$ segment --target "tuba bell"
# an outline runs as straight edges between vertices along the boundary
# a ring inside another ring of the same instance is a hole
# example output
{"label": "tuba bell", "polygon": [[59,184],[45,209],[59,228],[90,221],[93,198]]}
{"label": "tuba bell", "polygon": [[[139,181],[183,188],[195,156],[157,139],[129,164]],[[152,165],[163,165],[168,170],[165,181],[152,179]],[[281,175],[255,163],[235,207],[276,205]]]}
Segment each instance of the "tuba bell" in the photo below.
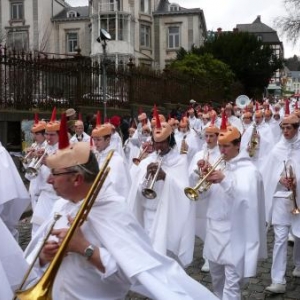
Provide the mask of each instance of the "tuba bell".
{"label": "tuba bell", "polygon": [[240,108],[241,109],[243,109],[251,103],[251,101],[248,96],[244,95],[241,95],[237,97],[235,101],[236,106]]}

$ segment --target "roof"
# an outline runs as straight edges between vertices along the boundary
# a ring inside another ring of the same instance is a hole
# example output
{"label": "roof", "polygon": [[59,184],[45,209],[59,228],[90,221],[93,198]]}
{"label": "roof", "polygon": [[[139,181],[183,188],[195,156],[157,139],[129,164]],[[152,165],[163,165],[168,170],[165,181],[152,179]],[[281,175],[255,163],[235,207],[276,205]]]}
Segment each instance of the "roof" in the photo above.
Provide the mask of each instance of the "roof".
{"label": "roof", "polygon": [[277,33],[278,32],[273,29],[265,24],[261,22],[261,16],[257,16],[253,23],[249,24],[237,24],[236,27],[239,31],[252,33],[256,35],[261,36],[263,42],[266,43],[270,43],[272,44],[277,43],[281,43],[281,42],[278,37]]}
{"label": "roof", "polygon": [[[190,14],[200,14],[204,12],[199,8],[189,8],[191,9],[184,8],[177,4],[178,8],[178,10],[172,11],[169,10],[169,8],[170,4],[168,0],[160,0],[159,4],[158,5],[157,10],[153,12],[153,15],[178,15],[185,14],[183,15]],[[172,4],[176,4],[177,3],[170,3]]]}
{"label": "roof", "polygon": [[[89,6],[82,6],[78,7],[68,7],[64,8],[61,12],[53,17],[52,20],[57,20],[61,21],[70,20],[74,21],[75,20],[85,19],[89,18]],[[77,12],[78,16],[73,18],[67,17],[67,13],[71,11],[73,11]]]}

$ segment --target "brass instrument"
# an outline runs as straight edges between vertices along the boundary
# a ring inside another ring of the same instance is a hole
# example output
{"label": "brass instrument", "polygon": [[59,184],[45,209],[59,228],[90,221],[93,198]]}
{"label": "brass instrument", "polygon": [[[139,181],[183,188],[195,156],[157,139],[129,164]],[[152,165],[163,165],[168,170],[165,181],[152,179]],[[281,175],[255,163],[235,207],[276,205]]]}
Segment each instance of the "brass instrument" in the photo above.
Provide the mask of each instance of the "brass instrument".
{"label": "brass instrument", "polygon": [[163,158],[160,154],[160,151],[158,151],[157,154],[157,164],[158,162],[157,170],[153,176],[150,173],[146,179],[146,186],[142,191],[143,196],[148,199],[155,199],[157,196],[157,194],[153,188],[158,176],[162,163]]}
{"label": "brass instrument", "polygon": [[[300,210],[297,204],[297,197],[296,190],[296,186],[294,183],[291,190],[292,192],[291,199],[293,202],[294,207],[293,208],[291,212],[292,214],[296,215],[300,214]],[[292,165],[290,165],[287,173],[287,168],[286,163],[284,160],[284,165],[286,177],[288,179],[289,177],[293,181],[295,180],[295,176]]]}
{"label": "brass instrument", "polygon": [[37,176],[42,165],[43,160],[48,153],[47,152],[49,145],[47,145],[44,150],[44,152],[40,157],[38,160],[36,157],[34,161],[33,159],[33,165],[29,166],[25,171],[29,176],[33,178]]}
{"label": "brass instrument", "polygon": [[219,164],[224,161],[224,157],[222,155],[209,170],[207,174],[204,176],[200,176],[200,178],[196,186],[192,187],[186,187],[184,190],[185,194],[189,199],[193,201],[197,201],[199,197],[199,193],[200,194],[209,189],[211,185],[212,184],[208,182],[207,179],[211,174],[214,170],[215,171]]}
{"label": "brass instrument", "polygon": [[[43,240],[43,242],[41,246],[38,250],[32,262],[24,276],[22,281],[17,291],[21,291],[33,268],[35,263],[39,257],[40,254],[45,244],[50,236],[53,229],[57,221],[60,219],[61,215],[57,213],[55,213],[53,221],[50,226],[48,231]],[[12,299],[15,300],[19,297],[16,295],[14,295],[16,296]]]}
{"label": "brass instrument", "polygon": [[124,153],[128,153],[130,150],[129,146],[128,148],[129,139],[131,138],[128,138],[123,145],[123,149]]}
{"label": "brass instrument", "polygon": [[132,159],[132,161],[135,165],[139,165],[141,161],[143,158],[143,157],[147,151],[150,145],[151,144],[147,144],[145,148],[144,149],[140,151],[140,153],[138,157]]}
{"label": "brass instrument", "polygon": [[180,153],[181,154],[187,154],[188,152],[188,144],[186,143],[186,139],[187,135],[185,134],[183,137],[181,144]]}
{"label": "brass instrument", "polygon": [[259,141],[258,134],[256,126],[254,123],[253,128],[249,143],[248,144],[248,149],[249,157],[254,157],[259,146]]}
{"label": "brass instrument", "polygon": [[66,235],[61,244],[56,254],[43,275],[39,281],[35,285],[28,289],[24,291],[17,291],[16,293],[17,299],[22,300],[52,300],[52,289],[55,278],[66,252],[68,245],[74,234],[77,228],[81,226],[86,219],[99,193],[110,170],[110,166],[109,168],[108,165],[112,157],[114,151],[112,149],[108,154],[104,163],[88,193],[75,217],[73,222],[68,230]]}

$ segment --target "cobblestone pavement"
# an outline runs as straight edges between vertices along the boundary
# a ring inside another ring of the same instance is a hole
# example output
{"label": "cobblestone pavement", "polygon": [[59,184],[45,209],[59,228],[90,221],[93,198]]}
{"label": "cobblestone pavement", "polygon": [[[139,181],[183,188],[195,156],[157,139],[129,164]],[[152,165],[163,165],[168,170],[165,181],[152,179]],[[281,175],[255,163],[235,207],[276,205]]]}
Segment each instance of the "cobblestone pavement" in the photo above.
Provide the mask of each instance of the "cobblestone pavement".
{"label": "cobblestone pavement", "polygon": [[[271,295],[264,292],[265,287],[271,283],[270,274],[270,270],[272,262],[272,254],[273,240],[274,240],[272,228],[268,231],[268,259],[265,260],[259,263],[258,268],[257,277],[251,278],[243,290],[243,300],[265,299],[280,300],[300,300],[300,278],[294,278],[292,275],[293,266],[292,255],[292,246],[289,244],[288,251],[288,258],[286,278],[287,282],[287,290],[285,294],[281,295]],[[195,245],[194,260],[190,267],[186,270],[188,274],[208,288],[211,289],[211,279],[209,273],[202,273],[200,269],[203,263],[202,252],[203,245],[199,239],[197,239]],[[19,223],[20,238],[19,241],[22,248],[24,249],[30,240],[30,234],[31,228],[29,215],[24,217]],[[133,293],[129,293],[127,299],[128,300],[146,300],[146,298]],[[171,300],[170,298],[165,300]],[[202,300],[206,299],[198,299]]]}

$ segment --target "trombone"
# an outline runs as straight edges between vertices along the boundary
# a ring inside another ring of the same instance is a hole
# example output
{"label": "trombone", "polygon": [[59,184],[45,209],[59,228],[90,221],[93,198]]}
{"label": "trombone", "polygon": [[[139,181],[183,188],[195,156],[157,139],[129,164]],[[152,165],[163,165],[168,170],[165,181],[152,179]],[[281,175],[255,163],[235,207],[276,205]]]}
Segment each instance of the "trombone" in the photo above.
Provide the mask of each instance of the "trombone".
{"label": "trombone", "polygon": [[199,197],[199,193],[200,194],[209,189],[211,185],[211,183],[207,182],[207,178],[210,176],[213,171],[215,171],[219,164],[224,161],[224,159],[223,154],[215,163],[210,169],[206,175],[202,177],[194,187],[186,187],[184,190],[186,196],[192,201],[197,201]]}
{"label": "trombone", "polygon": [[[67,233],[53,259],[45,272],[38,282],[35,285],[28,289],[23,291],[16,291],[15,295],[15,299],[24,300],[52,300],[52,289],[55,278],[61,264],[65,255],[68,245],[74,234],[77,228],[81,226],[86,219],[101,189],[110,170],[108,166],[115,150],[111,150],[108,154],[104,163],[88,193],[75,217],[75,218],[67,232]],[[24,278],[24,283],[28,278]]]}
{"label": "trombone", "polygon": [[163,158],[160,154],[160,149],[157,153],[157,162],[158,164],[157,169],[154,175],[149,174],[147,178],[146,179],[146,186],[142,191],[143,196],[148,199],[155,199],[157,196],[157,194],[154,189],[154,185],[157,179],[162,163]]}

